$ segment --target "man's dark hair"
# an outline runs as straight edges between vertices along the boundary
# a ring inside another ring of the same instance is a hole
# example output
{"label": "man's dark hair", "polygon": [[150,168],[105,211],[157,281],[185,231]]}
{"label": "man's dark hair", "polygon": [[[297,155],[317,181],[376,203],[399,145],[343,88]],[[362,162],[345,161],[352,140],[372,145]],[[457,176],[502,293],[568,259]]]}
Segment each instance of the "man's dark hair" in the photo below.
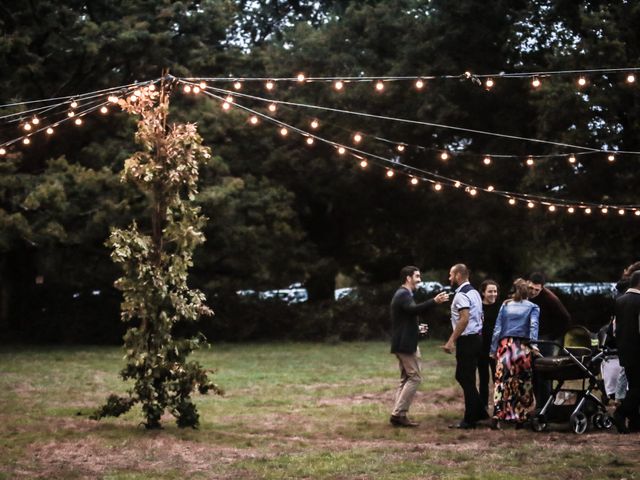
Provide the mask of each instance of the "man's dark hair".
{"label": "man's dark hair", "polygon": [[409,277],[413,276],[414,272],[419,271],[419,268],[414,266],[406,266],[401,269],[400,274],[400,278],[401,284],[405,283],[407,277]]}
{"label": "man's dark hair", "polygon": [[546,280],[544,274],[543,274],[539,272],[534,272],[529,275],[529,281],[534,284],[539,284],[544,286]]}
{"label": "man's dark hair", "polygon": [[630,279],[630,285],[629,283],[630,288],[636,288],[640,286],[640,270],[636,270],[631,276]]}

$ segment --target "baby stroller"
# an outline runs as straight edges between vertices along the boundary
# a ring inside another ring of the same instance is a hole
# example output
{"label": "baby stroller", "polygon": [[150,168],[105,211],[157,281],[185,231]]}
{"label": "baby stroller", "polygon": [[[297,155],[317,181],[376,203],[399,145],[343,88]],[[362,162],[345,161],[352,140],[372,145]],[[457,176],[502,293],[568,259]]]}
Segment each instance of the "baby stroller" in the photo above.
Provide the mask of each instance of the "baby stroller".
{"label": "baby stroller", "polygon": [[[546,402],[532,420],[532,426],[535,431],[545,431],[549,421],[565,422],[568,417],[572,430],[577,434],[583,434],[590,425],[599,429],[609,429],[612,425],[612,419],[607,413],[605,405],[593,392],[603,392],[603,382],[598,376],[600,372],[600,366],[605,354],[604,350],[600,348],[597,337],[584,327],[576,326],[569,329],[564,337],[563,345],[547,341],[538,341],[539,344],[545,343],[559,346],[559,356],[554,356],[537,358],[534,363],[534,373],[542,381],[557,382]],[[562,397],[575,397],[575,404],[563,404],[559,397],[562,392]],[[566,381],[581,382],[581,388],[564,388]]]}

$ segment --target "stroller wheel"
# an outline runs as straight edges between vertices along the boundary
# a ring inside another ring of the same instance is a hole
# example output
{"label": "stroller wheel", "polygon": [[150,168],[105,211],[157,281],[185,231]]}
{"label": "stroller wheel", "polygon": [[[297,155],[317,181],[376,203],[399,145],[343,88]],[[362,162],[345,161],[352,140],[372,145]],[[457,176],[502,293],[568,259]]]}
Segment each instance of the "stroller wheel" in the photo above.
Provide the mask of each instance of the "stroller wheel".
{"label": "stroller wheel", "polygon": [[591,418],[591,423],[595,428],[599,429],[603,429],[604,427],[604,419],[605,415],[602,413],[595,413]]}
{"label": "stroller wheel", "polygon": [[602,427],[600,427],[607,430],[612,428],[613,424],[613,420],[611,416],[607,414],[604,414],[602,418],[602,423],[601,421]]}
{"label": "stroller wheel", "polygon": [[583,412],[578,412],[571,415],[570,419],[570,423],[573,430],[576,434],[580,434],[584,433],[587,429],[588,425],[588,420],[586,416]]}
{"label": "stroller wheel", "polygon": [[546,430],[547,426],[546,420],[544,416],[543,415],[539,415],[532,418],[532,429],[537,432],[541,432],[545,430]]}

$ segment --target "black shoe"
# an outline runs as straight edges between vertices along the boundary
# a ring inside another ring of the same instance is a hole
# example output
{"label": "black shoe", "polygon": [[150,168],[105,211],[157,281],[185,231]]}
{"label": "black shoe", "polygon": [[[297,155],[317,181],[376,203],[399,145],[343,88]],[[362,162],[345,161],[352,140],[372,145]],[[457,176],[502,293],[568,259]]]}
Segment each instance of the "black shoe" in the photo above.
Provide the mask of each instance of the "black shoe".
{"label": "black shoe", "polygon": [[448,429],[449,428],[454,429],[462,429],[466,430],[471,429],[475,429],[476,426],[475,423],[470,423],[463,420],[463,421],[460,422],[456,424],[449,425]]}
{"label": "black shoe", "polygon": [[402,427],[413,428],[419,426],[419,423],[409,420],[407,416],[401,416],[391,415],[390,420],[389,420],[392,425],[396,427]]}

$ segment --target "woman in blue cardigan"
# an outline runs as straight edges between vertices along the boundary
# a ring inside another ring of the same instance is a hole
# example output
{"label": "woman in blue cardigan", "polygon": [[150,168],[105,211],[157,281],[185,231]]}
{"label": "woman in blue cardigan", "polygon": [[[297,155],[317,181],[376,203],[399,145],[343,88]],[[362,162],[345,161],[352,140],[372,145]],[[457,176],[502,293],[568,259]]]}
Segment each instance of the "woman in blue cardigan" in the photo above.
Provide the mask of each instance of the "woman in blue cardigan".
{"label": "woman in blue cardigan", "polygon": [[533,344],[538,340],[538,325],[540,309],[537,305],[527,300],[528,296],[528,289],[526,280],[519,278],[513,282],[513,293],[510,299],[506,300],[500,308],[493,333],[490,352],[492,358],[496,358],[496,371],[494,383],[494,410],[492,422],[492,428],[499,428],[501,421],[514,422],[519,429],[528,419],[530,410],[534,403],[534,399],[532,387],[532,367],[534,350],[538,350]]}

